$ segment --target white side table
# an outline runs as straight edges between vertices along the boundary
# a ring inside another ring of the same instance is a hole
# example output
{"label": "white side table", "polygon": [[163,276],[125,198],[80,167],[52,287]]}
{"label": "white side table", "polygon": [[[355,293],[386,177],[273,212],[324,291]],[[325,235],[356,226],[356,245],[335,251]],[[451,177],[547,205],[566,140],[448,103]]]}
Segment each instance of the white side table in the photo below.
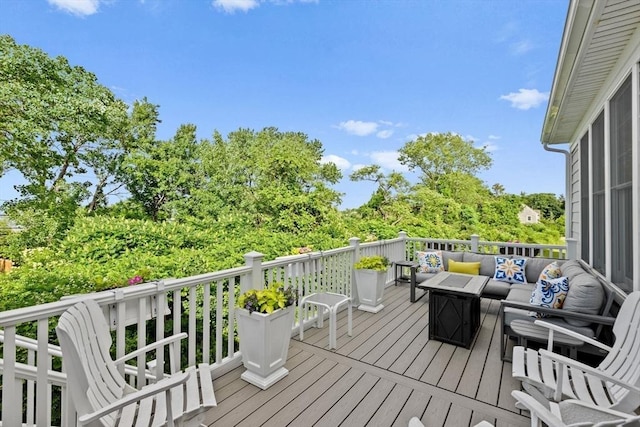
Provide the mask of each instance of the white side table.
{"label": "white side table", "polygon": [[300,325],[299,338],[302,342],[304,333],[304,314],[306,305],[311,304],[315,305],[318,309],[318,313],[316,327],[322,328],[323,324],[324,309],[329,310],[329,349],[336,349],[336,315],[339,308],[347,303],[348,315],[348,335],[352,337],[352,309],[351,298],[346,295],[328,292],[312,293],[304,297],[300,301],[301,314]]}

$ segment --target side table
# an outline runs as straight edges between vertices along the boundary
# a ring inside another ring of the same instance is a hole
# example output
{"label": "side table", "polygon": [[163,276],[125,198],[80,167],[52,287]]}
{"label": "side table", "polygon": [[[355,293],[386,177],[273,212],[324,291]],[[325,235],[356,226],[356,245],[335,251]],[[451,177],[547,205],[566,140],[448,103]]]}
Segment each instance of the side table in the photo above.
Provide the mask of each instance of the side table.
{"label": "side table", "polygon": [[404,276],[403,271],[404,268],[411,268],[416,263],[409,261],[400,260],[393,263],[394,267],[394,283],[397,287],[398,281],[406,282],[410,282],[411,279]]}
{"label": "side table", "polygon": [[329,310],[329,349],[335,349],[337,340],[336,335],[336,315],[339,308],[347,303],[348,315],[348,335],[352,337],[352,309],[351,298],[346,295],[328,292],[312,293],[304,297],[300,301],[301,315],[299,321],[299,338],[302,342],[304,333],[304,314],[306,306],[310,304],[315,305],[318,309],[316,326],[321,328],[323,324],[324,309]]}

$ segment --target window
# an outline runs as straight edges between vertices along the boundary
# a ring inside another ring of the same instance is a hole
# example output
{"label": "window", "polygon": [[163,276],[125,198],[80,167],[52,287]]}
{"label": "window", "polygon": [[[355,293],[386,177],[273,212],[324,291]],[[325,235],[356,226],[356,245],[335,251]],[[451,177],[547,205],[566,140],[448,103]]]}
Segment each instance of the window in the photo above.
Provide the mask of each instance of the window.
{"label": "window", "polygon": [[527,221],[530,222],[532,221],[532,218],[529,214],[527,217]]}
{"label": "window", "polygon": [[589,134],[587,133],[581,138],[579,147],[580,151],[580,221],[581,259],[588,263],[590,262],[589,258],[590,254],[589,252],[590,227],[589,216],[590,218],[589,201],[590,196],[589,187],[589,172],[590,168],[589,163]]}
{"label": "window", "polygon": [[605,155],[604,138],[604,113],[603,111],[593,123],[591,128],[592,136],[592,174],[593,178],[592,189],[593,215],[593,225],[592,229],[593,243],[593,253],[592,266],[603,275],[606,274],[605,249],[605,184],[604,159]]}
{"label": "window", "polygon": [[625,290],[630,291],[632,287],[633,276],[632,209],[632,93],[631,76],[629,76],[610,101],[610,128],[611,154],[610,158],[611,182],[611,213],[612,217],[611,226],[612,239],[611,246],[612,255],[611,266],[611,280]]}

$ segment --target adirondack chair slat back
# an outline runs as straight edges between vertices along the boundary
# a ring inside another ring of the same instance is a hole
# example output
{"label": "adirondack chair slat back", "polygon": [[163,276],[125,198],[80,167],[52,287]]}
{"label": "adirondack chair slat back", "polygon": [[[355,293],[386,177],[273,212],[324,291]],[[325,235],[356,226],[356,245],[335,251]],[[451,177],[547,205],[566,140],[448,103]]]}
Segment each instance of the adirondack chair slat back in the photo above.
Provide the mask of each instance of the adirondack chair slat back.
{"label": "adirondack chair slat back", "polygon": [[[118,371],[109,353],[111,339],[108,326],[101,310],[96,302],[92,300],[85,300],[67,310],[60,318],[56,331],[61,345],[66,372],[72,397],[79,415],[84,415],[115,401],[124,395],[126,384],[124,379]],[[110,426],[115,424],[115,419],[111,417],[104,417],[101,425]]]}
{"label": "adirondack chair slat back", "polygon": [[[636,291],[628,295],[621,307],[613,327],[613,331],[615,335],[615,341],[612,350],[600,364],[599,367],[607,374],[640,387],[640,292]],[[613,384],[609,389],[610,393],[614,396],[614,400],[618,401],[623,400],[625,395],[629,394],[629,390]]]}

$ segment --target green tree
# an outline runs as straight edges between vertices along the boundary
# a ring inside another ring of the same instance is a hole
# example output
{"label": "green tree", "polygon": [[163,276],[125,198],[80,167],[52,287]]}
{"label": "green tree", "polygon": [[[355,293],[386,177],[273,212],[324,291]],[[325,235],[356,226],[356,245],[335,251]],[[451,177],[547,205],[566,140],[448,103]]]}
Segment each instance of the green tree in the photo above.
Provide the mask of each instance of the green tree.
{"label": "green tree", "polygon": [[494,195],[499,196],[504,194],[505,193],[505,189],[503,185],[499,183],[494,183],[491,188]]}
{"label": "green tree", "polygon": [[541,211],[543,219],[556,219],[563,215],[564,215],[564,206],[565,202],[563,196],[556,197],[556,195],[551,193],[535,193],[524,196],[524,203],[534,209]]}
{"label": "green tree", "polygon": [[186,211],[190,208],[187,200],[198,185],[201,175],[199,163],[199,147],[196,137],[196,125],[181,125],[172,139],[167,141],[156,141],[151,138],[151,130],[157,121],[153,112],[154,108],[148,104],[137,104],[143,111],[146,135],[141,135],[136,147],[128,153],[121,168],[120,175],[133,199],[143,206],[147,214],[154,220],[166,219],[181,211]]}
{"label": "green tree", "polygon": [[0,147],[2,171],[17,169],[30,184],[23,190],[35,198],[50,191],[61,191],[62,184],[70,181],[77,175],[87,173],[87,160],[94,154],[114,148],[115,141],[126,121],[126,105],[115,97],[107,88],[99,84],[95,75],[78,66],[71,66],[64,57],[52,58],[42,51],[25,45],[17,45],[11,37],[4,35],[0,37]]}
{"label": "green tree", "polygon": [[209,215],[216,217],[236,211],[250,226],[267,226],[274,230],[298,233],[316,228],[333,222],[337,214],[336,207],[340,200],[338,193],[329,187],[340,179],[341,175],[334,163],[324,164],[320,162],[323,152],[320,141],[308,139],[306,134],[294,132],[281,132],[274,128],[266,128],[258,132],[247,129],[240,129],[229,134],[226,140],[218,133],[214,134],[213,141],[203,149],[202,161],[206,183],[197,193],[198,204]]}
{"label": "green tree", "polygon": [[416,140],[408,142],[399,150],[399,161],[411,170],[419,169],[422,173],[421,178],[424,184],[435,190],[440,191],[441,177],[453,173],[460,173],[474,175],[480,170],[489,168],[492,161],[484,148],[475,148],[472,141],[464,140],[460,135],[449,132],[447,133],[430,133],[425,136],[419,136]]}
{"label": "green tree", "polygon": [[406,193],[411,185],[401,173],[394,171],[386,175],[382,172],[380,165],[370,165],[361,168],[354,172],[348,177],[353,181],[370,181],[376,183],[378,186],[372,195],[366,207],[378,211],[384,219],[389,219],[389,214],[388,209],[394,202],[397,197]]}

